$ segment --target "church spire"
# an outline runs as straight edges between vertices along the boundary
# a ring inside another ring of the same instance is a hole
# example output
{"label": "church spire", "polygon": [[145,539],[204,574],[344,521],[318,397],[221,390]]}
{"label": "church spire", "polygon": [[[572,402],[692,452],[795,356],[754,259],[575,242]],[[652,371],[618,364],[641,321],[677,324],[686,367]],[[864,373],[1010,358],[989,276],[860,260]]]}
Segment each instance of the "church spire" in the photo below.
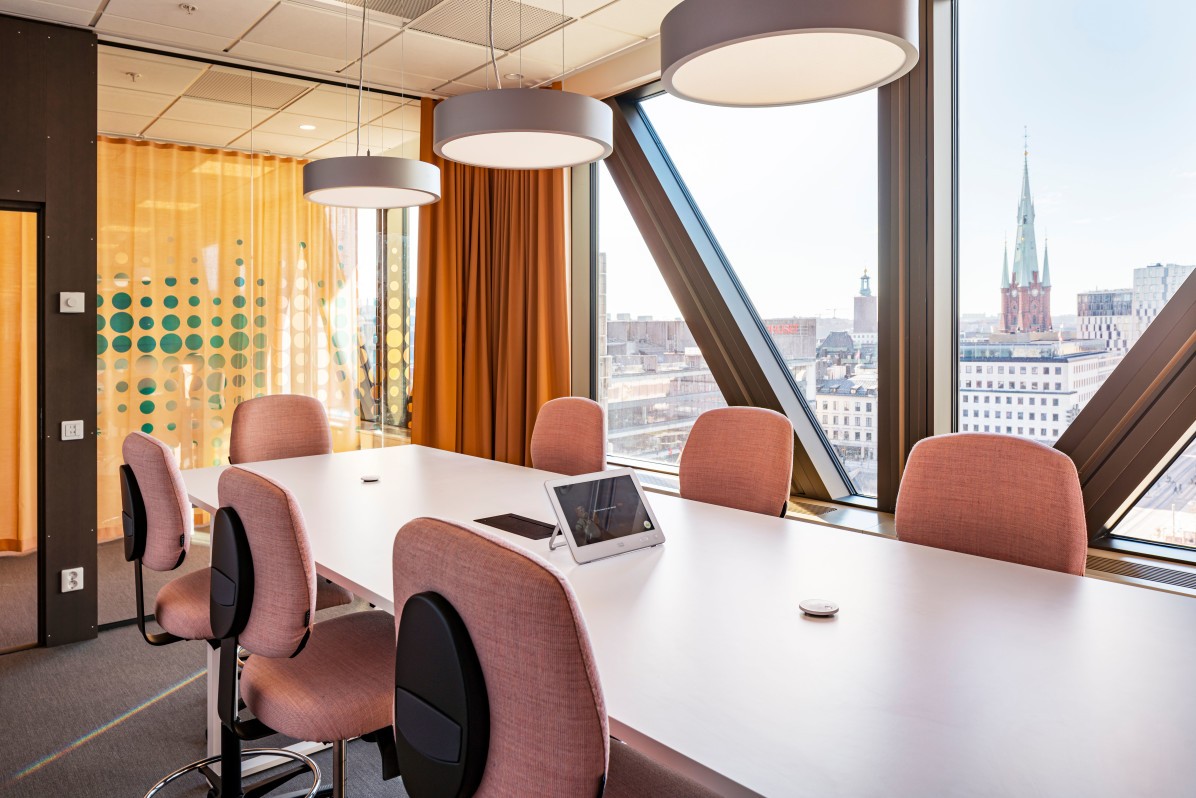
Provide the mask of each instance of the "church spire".
{"label": "church spire", "polygon": [[1004,245],[1003,271],[1002,274],[1002,288],[1005,289],[1009,288],[1010,284],[1010,278],[1007,240]]}
{"label": "church spire", "polygon": [[1041,284],[1045,287],[1051,287],[1051,283],[1049,263],[1049,238],[1044,243],[1043,270]]}
{"label": "church spire", "polygon": [[1017,216],[1017,230],[1015,244],[1013,279],[1020,286],[1027,286],[1032,282],[1034,273],[1039,271],[1034,223],[1035,219],[1035,211],[1030,186],[1028,167],[1028,150],[1024,154],[1022,187]]}

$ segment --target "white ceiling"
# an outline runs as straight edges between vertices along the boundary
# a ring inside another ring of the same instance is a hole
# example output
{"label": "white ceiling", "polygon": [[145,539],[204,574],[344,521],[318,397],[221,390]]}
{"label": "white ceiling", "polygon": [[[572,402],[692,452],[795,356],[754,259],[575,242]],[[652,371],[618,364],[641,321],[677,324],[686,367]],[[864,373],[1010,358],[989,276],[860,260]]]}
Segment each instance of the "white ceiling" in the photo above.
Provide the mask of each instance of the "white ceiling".
{"label": "white ceiling", "polygon": [[[0,0],[0,12],[93,28],[104,42],[152,48],[192,59],[102,45],[99,56],[99,132],[312,157],[353,154],[358,52],[361,45],[361,0],[7,0]],[[443,97],[495,86],[486,43],[488,0],[367,0],[365,79],[367,87],[413,95]],[[499,72],[505,84],[537,85],[557,80],[656,38],[661,19],[679,0],[495,0],[494,34]],[[368,93],[362,107],[362,147],[414,156],[418,150],[418,106],[378,92]],[[281,71],[293,77],[254,73],[227,64]],[[227,65],[213,65],[197,59],[212,58]]]}

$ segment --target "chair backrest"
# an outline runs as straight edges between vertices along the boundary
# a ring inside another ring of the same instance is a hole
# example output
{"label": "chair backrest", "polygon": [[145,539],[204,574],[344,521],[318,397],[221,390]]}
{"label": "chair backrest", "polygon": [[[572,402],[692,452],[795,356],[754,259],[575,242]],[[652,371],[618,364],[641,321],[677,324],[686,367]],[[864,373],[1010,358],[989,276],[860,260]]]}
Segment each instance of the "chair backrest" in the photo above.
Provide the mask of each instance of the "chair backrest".
{"label": "chair backrest", "polygon": [[291,657],[301,649],[311,628],[316,598],[316,575],[308,537],[300,509],[293,495],[284,487],[265,477],[242,468],[232,467],[221,473],[218,488],[220,505],[233,511],[244,528],[251,555],[253,579],[252,604],[247,623],[239,638],[239,644],[254,654],[268,657]]}
{"label": "chair backrest", "polygon": [[793,427],[784,415],[768,409],[745,407],[728,407],[703,412],[692,427],[682,452],[679,465],[680,495],[684,498],[775,516],[783,515],[789,498],[793,464]]}
{"label": "chair backrest", "polygon": [[125,437],[122,447],[123,461],[132,470],[145,514],[146,528],[145,548],[141,558],[143,565],[155,571],[169,571],[180,565],[189,550],[193,527],[192,510],[174,453],[164,442],[136,430]]}
{"label": "chair backrest", "polygon": [[903,475],[896,506],[895,527],[900,540],[1080,575],[1084,574],[1087,540],[1082,494],[1076,468],[1068,456],[1040,443],[1010,436],[979,433],[954,433],[923,439],[912,448]]}
{"label": "chair backrest", "polygon": [[551,400],[541,406],[534,425],[530,446],[532,464],[534,468],[572,476],[602,471],[605,467],[605,418],[601,406],[592,400],[580,397],[564,397]]}
{"label": "chair backrest", "polygon": [[553,566],[489,533],[438,519],[418,518],[404,525],[395,537],[393,555],[395,616],[400,627],[404,606],[410,597],[432,591],[450,602],[467,629],[483,673],[489,702],[490,728],[486,767],[476,794],[480,798],[515,795],[599,796],[609,757],[608,721],[598,674],[587,631],[571,587]]}
{"label": "chair backrest", "polygon": [[255,398],[239,403],[234,410],[230,439],[230,462],[236,464],[331,453],[333,449],[329,424],[326,412],[322,404],[314,398],[298,395],[281,394]]}

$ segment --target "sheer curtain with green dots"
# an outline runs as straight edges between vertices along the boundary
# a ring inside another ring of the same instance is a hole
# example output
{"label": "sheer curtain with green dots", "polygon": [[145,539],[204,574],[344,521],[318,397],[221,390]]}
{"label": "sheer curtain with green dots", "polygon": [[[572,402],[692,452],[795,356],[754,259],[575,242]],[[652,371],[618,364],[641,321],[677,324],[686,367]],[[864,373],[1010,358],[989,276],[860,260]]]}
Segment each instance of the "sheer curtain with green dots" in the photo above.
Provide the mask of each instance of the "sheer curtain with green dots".
{"label": "sheer curtain with green dots", "polygon": [[302,195],[302,159],[101,136],[98,142],[99,178],[97,305],[97,426],[99,441],[99,540],[121,536],[118,472],[124,436],[139,429],[168,443],[185,469],[226,463],[232,412],[239,402],[265,394],[292,393],[314,396],[326,406],[337,451],[404,442],[409,401],[411,296],[407,282],[407,214],[333,209],[308,202]]}

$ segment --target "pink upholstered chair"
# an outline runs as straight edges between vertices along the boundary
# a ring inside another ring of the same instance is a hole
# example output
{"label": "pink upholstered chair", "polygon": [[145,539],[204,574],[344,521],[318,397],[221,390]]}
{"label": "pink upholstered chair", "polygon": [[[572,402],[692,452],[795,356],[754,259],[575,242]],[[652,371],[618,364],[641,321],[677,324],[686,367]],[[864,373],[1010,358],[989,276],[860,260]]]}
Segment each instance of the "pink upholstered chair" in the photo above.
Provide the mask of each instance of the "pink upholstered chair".
{"label": "pink upholstered chair", "polygon": [[1088,548],[1082,494],[1076,469],[1071,459],[1057,450],[1029,440],[1002,435],[978,433],[956,433],[923,439],[913,446],[903,475],[896,507],[895,526],[898,537],[903,541],[1079,575],[1083,575]]}
{"label": "pink upholstered chair", "polygon": [[691,430],[682,452],[679,465],[680,495],[684,498],[775,516],[785,516],[792,478],[794,433],[791,423],[784,415],[768,409],[747,407],[727,407],[708,411],[700,415]]}
{"label": "pink upholstered chair", "polygon": [[436,519],[420,518],[403,525],[393,542],[394,590],[399,653],[396,673],[401,676],[430,654],[428,646],[408,644],[409,633],[425,639],[426,624],[407,630],[419,617],[407,610],[434,597],[462,625],[465,650],[458,659],[438,660],[441,688],[458,672],[467,674],[480,666],[483,696],[473,698],[473,707],[481,706],[483,738],[471,740],[472,725],[463,736],[446,735],[451,740],[463,739],[467,758],[459,765],[467,775],[448,789],[423,779],[428,764],[418,752],[431,750],[435,741],[419,738],[420,731],[447,722],[429,723],[432,712],[452,717],[454,701],[429,707],[400,702],[404,682],[396,679],[396,734],[404,785],[411,798],[435,798],[456,794],[490,798],[539,795],[665,798],[713,795],[697,784],[657,765],[610,737],[602,688],[586,627],[571,587],[553,566],[491,533]]}
{"label": "pink upholstered chair", "polygon": [[[213,630],[221,637],[220,692],[223,749],[235,748],[238,754],[222,761],[222,779],[237,777],[237,782],[225,781],[221,794],[239,795],[239,778],[239,741],[277,732],[302,740],[334,742],[332,796],[343,796],[345,741],[360,736],[391,735],[394,664],[394,620],[387,612],[373,611],[351,613],[313,624],[311,619],[316,606],[316,577],[310,546],[300,509],[288,489],[260,475],[235,466],[222,473],[219,484],[221,509],[213,522]],[[239,677],[239,695],[255,718],[242,721],[238,715],[236,656],[238,644],[251,654]]]}
{"label": "pink upholstered chair", "polygon": [[142,566],[161,572],[173,570],[182,564],[190,548],[193,522],[192,511],[173,451],[160,440],[138,431],[128,434],[122,445],[124,464],[121,468],[121,480],[126,560],[134,563],[136,616],[143,637],[152,645],[163,645],[182,640],[205,640],[213,637],[208,616],[209,569],[204,568],[172,580],[159,589],[154,608],[155,619],[165,633],[151,634],[146,632],[142,572]]}
{"label": "pink upholstered chair", "polygon": [[[230,436],[230,463],[237,464],[333,453],[329,423],[325,409],[318,400],[307,396],[282,394],[259,397],[239,403],[234,411]],[[353,601],[352,593],[321,578],[317,586],[317,609],[343,606]]]}
{"label": "pink upholstered chair", "polygon": [[237,405],[234,411],[230,436],[230,463],[237,464],[332,453],[333,449],[329,423],[325,409],[319,401],[313,398],[299,395],[279,394],[250,399]]}
{"label": "pink upholstered chair", "polygon": [[602,407],[592,400],[580,397],[566,397],[547,401],[540,409],[535,422],[530,444],[530,451],[533,468],[573,476],[601,471],[605,469],[605,419]]}

